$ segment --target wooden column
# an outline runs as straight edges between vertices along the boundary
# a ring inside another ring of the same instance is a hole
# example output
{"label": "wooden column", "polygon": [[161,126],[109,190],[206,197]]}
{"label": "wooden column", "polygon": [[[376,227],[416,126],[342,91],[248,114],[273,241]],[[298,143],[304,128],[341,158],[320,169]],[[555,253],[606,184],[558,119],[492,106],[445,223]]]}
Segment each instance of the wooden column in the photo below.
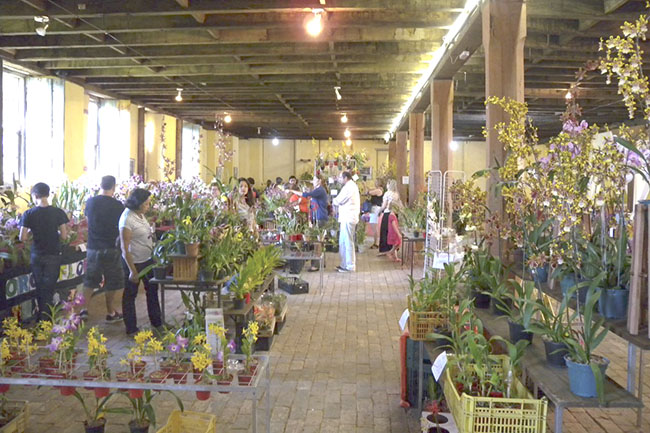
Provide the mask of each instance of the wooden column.
{"label": "wooden column", "polygon": [[413,204],[417,199],[419,193],[424,190],[424,168],[423,164],[424,146],[424,134],[425,120],[424,113],[411,113],[409,116],[409,136],[410,140],[409,159],[409,204]]}
{"label": "wooden column", "polygon": [[453,138],[453,103],[454,99],[453,84],[453,80],[434,80],[431,86],[431,90],[432,142],[432,170],[440,170],[443,174],[447,171],[452,169],[452,153],[449,146]]}
{"label": "wooden column", "polygon": [[391,166],[396,163],[396,141],[392,139],[389,143],[389,166]]}
{"label": "wooden column", "polygon": [[[526,35],[526,4],[524,0],[485,0],[482,12],[482,35],[485,54],[486,88],[486,97],[492,96],[509,98],[518,101],[524,102],[524,46]],[[486,127],[488,131],[487,142],[487,167],[495,166],[495,158],[502,165],[505,154],[502,144],[498,140],[494,126],[500,122],[508,122],[508,117],[502,109],[494,105],[488,105],[486,109]],[[503,201],[501,197],[496,197],[492,188],[496,181],[494,174],[488,181],[488,206],[492,212],[503,213]]]}
{"label": "wooden column", "polygon": [[145,110],[143,106],[138,109],[137,126],[137,174],[144,179],[145,175]]}
{"label": "wooden column", "polygon": [[407,168],[407,143],[408,133],[405,131],[398,131],[396,134],[396,155],[395,159],[396,163],[396,179],[400,196],[403,203],[406,203],[407,195],[407,185],[402,185],[402,178],[406,176]]}
{"label": "wooden column", "polygon": [[0,185],[4,185],[4,173],[3,156],[4,152],[3,133],[3,60],[4,59],[0,58]]}
{"label": "wooden column", "polygon": [[175,158],[175,178],[177,179],[181,178],[182,168],[182,151],[183,141],[182,143],[183,121],[180,119],[176,119],[176,135]]}

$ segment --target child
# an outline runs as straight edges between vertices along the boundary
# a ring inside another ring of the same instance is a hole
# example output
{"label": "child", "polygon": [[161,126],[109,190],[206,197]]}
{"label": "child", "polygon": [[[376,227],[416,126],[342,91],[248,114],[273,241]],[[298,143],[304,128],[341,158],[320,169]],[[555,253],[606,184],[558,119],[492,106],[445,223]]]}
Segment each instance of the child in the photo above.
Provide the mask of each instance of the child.
{"label": "child", "polygon": [[396,203],[391,201],[388,205],[388,210],[391,212],[383,215],[384,218],[388,216],[388,228],[387,243],[391,246],[391,250],[389,251],[387,255],[390,260],[397,262],[401,262],[401,259],[397,258],[397,253],[402,243],[402,235],[400,231],[397,217],[394,211],[397,209]]}

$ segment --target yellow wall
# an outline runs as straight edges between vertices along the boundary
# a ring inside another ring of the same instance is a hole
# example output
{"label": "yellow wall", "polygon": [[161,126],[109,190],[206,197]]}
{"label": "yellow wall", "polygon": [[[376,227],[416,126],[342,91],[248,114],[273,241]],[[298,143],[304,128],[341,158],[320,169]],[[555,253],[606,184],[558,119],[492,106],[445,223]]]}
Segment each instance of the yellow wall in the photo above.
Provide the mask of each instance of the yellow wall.
{"label": "yellow wall", "polygon": [[65,82],[64,138],[64,169],[65,173],[70,180],[76,180],[84,174],[85,170],[85,153],[87,122],[87,116],[88,98],[83,88],[73,83]]}

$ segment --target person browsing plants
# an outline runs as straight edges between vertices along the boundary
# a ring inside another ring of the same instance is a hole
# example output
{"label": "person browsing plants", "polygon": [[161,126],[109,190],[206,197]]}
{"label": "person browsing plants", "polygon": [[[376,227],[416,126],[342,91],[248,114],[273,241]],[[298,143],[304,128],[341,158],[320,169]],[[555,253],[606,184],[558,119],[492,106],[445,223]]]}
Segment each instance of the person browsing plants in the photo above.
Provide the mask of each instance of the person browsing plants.
{"label": "person browsing plants", "polygon": [[31,250],[31,268],[35,283],[38,306],[38,320],[45,319],[45,313],[49,311],[48,306],[52,306],[54,293],[60,270],[62,248],[61,241],[68,238],[68,229],[66,225],[69,221],[68,217],[64,211],[56,207],[50,205],[48,199],[50,192],[49,186],[44,183],[37,183],[32,187],[31,194],[36,206],[26,211],[21,218],[19,239],[23,242],[28,241],[28,233],[32,234],[33,244]]}
{"label": "person browsing plants", "polygon": [[[294,191],[294,194],[303,197],[311,199],[311,213],[313,223],[319,228],[324,228],[329,220],[328,203],[328,195],[323,178],[319,176],[314,176],[312,182],[314,189],[310,192]],[[320,260],[313,260],[310,271],[315,271],[319,270]]]}
{"label": "person browsing plants", "polygon": [[[141,188],[137,188],[132,191],[125,204],[126,208],[119,219],[119,227],[124,273],[129,276],[125,280],[125,287],[122,300],[122,306],[127,336],[138,332],[135,304],[140,281],[144,285],[147,303],[147,307],[150,323],[156,330],[162,327],[161,309],[156,286],[149,283],[152,276],[152,256],[154,245],[153,231],[145,216],[150,207],[151,193]],[[144,275],[140,274],[145,268],[149,269]]]}
{"label": "person browsing plants", "polygon": [[340,225],[339,246],[339,252],[341,259],[341,264],[338,268],[338,272],[354,272],[356,268],[355,247],[355,239],[356,225],[358,224],[360,211],[360,195],[359,190],[350,173],[346,171],[341,174],[340,181],[343,186],[337,197],[333,201],[333,205],[338,208],[338,221]]}

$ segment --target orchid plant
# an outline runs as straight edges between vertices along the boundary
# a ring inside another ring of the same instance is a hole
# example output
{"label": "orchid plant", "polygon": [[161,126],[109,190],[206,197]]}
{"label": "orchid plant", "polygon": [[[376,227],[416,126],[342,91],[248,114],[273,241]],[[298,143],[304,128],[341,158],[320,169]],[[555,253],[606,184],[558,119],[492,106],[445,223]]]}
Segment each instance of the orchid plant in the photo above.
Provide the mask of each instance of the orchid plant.
{"label": "orchid plant", "polygon": [[254,321],[250,321],[247,327],[243,331],[241,351],[246,356],[245,363],[245,373],[251,373],[252,361],[253,345],[257,340],[259,332],[259,327],[258,323]]}

